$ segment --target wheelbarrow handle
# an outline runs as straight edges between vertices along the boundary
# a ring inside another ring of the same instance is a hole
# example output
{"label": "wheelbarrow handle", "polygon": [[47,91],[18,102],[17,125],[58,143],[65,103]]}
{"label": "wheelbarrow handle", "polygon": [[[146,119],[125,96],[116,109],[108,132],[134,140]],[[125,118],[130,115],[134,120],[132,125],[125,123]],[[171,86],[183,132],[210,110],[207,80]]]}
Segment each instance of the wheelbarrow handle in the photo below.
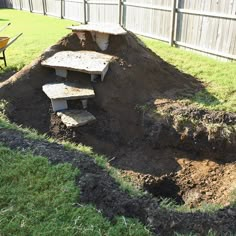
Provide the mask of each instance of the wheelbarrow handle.
{"label": "wheelbarrow handle", "polygon": [[12,24],[10,22],[4,26],[0,29],[0,33],[2,31],[10,25]]}
{"label": "wheelbarrow handle", "polygon": [[21,33],[19,34],[13,38],[9,41],[6,47],[10,46],[10,45],[16,41],[23,33]]}
{"label": "wheelbarrow handle", "polygon": [[10,40],[7,45],[3,48],[0,49],[0,52],[4,51],[12,44],[24,33],[21,33],[19,34]]}

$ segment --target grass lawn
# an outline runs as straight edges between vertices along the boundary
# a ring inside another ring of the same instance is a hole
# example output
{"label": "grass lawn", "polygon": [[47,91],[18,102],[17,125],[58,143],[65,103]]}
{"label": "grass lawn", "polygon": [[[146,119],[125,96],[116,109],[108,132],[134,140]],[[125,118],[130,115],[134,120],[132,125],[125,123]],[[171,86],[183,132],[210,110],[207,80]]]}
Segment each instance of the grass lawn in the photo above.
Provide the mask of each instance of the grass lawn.
{"label": "grass lawn", "polygon": [[[47,48],[55,43],[64,36],[71,32],[65,28],[75,22],[67,20],[62,20],[57,18],[42,16],[44,15],[34,14],[27,12],[8,9],[0,9],[0,27],[3,26],[9,22],[11,22],[10,26],[0,33],[0,36],[4,36],[13,37],[20,33],[24,34],[13,44],[6,50],[6,55],[7,59],[8,67],[3,70],[0,69],[0,74],[5,72],[5,70],[21,69],[23,66],[28,64],[34,59],[41,54],[43,50],[47,49]],[[0,61],[0,65],[3,66],[3,61]]]}
{"label": "grass lawn", "polygon": [[50,165],[46,158],[33,156],[30,153],[24,154],[17,151],[13,151],[1,145],[0,146],[0,206],[0,235],[56,235],[60,236],[69,235],[94,236],[105,235],[109,236],[126,235],[141,236],[150,235],[150,232],[143,226],[135,220],[126,219],[122,217],[117,218],[112,224],[106,219],[93,207],[88,205],[76,206],[76,201],[79,197],[79,192],[74,180],[79,173],[78,170],[73,169],[70,164]]}
{"label": "grass lawn", "polygon": [[191,102],[195,102],[199,105],[210,109],[223,110],[236,112],[236,62],[224,62],[182,49],[170,47],[167,43],[165,43],[155,40],[142,37],[141,38],[148,47],[149,47],[161,57],[166,61],[185,73],[189,74],[193,76],[206,84],[206,90],[198,93],[191,99]]}

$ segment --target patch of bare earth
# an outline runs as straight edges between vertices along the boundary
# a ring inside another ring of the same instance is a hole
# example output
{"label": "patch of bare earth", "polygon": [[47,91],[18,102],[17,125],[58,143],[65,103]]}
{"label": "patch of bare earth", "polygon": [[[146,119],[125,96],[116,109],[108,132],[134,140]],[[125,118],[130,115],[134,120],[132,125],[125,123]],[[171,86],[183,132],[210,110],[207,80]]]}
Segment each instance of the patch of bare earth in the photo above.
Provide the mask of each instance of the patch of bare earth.
{"label": "patch of bare earth", "polygon": [[[235,224],[236,220],[235,207],[229,207],[231,192],[236,187],[235,166],[236,123],[235,114],[223,112],[211,112],[177,102],[177,98],[186,94],[190,95],[204,88],[201,83],[191,76],[182,73],[145,47],[130,33],[124,36],[111,37],[108,49],[104,52],[114,56],[104,81],[92,84],[96,95],[93,100],[89,100],[88,109],[97,119],[96,123],[77,128],[67,128],[56,114],[52,112],[50,101],[42,91],[42,86],[48,82],[65,81],[55,76],[54,70],[41,67],[41,61],[61,50],[89,50],[100,51],[92,39],[91,35],[86,33],[86,41],[80,42],[75,34],[69,35],[45,52],[42,56],[0,85],[0,98],[6,99],[9,103],[7,110],[7,114],[11,121],[33,128],[60,140],[68,140],[93,147],[94,151],[106,155],[110,164],[120,169],[125,177],[130,179],[139,187],[151,193],[153,197],[131,199],[127,194],[121,192],[111,178],[104,171],[101,175],[93,169],[89,170],[83,166],[77,167],[86,169],[79,181],[82,192],[82,201],[93,203],[109,217],[118,214],[122,214],[133,217],[137,217],[144,223],[151,226],[155,234],[171,235],[175,232],[195,232],[201,235],[208,232],[211,228],[225,235],[230,231],[236,231]],[[197,207],[204,202],[222,204],[225,208],[212,214],[194,213],[181,213],[159,208],[159,201],[155,198],[171,198],[181,204],[186,204],[192,208]],[[66,81],[73,82],[77,80],[90,80],[90,76],[80,73],[70,72]],[[81,103],[77,100],[69,102],[69,108],[81,109]],[[59,157],[66,161],[63,156]]]}

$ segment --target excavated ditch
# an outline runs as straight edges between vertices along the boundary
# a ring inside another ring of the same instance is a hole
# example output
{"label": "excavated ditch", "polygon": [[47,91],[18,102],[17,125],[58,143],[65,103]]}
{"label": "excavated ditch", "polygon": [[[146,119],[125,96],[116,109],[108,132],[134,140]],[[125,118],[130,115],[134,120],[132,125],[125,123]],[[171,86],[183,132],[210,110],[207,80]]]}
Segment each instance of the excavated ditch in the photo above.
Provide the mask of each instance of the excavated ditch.
{"label": "excavated ditch", "polygon": [[79,168],[81,173],[76,182],[80,189],[80,196],[79,203],[93,203],[107,218],[115,220],[114,217],[118,215],[123,215],[127,217],[133,217],[137,218],[143,223],[149,226],[155,235],[173,235],[176,233],[194,233],[197,235],[206,235],[210,230],[217,233],[217,235],[232,235],[236,230],[235,219],[236,221],[236,209],[232,207],[227,207],[212,214],[198,212],[190,213],[183,213],[161,208],[157,200],[147,195],[142,197],[131,197],[125,192],[120,190],[119,186],[107,172],[97,166],[94,160],[81,152],[67,150],[62,146],[56,143],[50,143],[40,140],[32,140],[25,138],[22,132],[1,128],[0,137],[0,142],[9,147],[21,151],[25,151],[30,150],[36,155],[47,157],[49,161],[53,164],[69,162],[75,167]]}
{"label": "excavated ditch", "polygon": [[[90,34],[86,34],[86,40],[82,42],[73,34],[67,36],[49,49],[40,57],[7,80],[0,84],[0,98],[8,101],[6,113],[10,120],[26,127],[30,127],[60,140],[68,140],[90,146],[97,152],[106,155],[110,164],[120,169],[124,177],[132,181],[137,187],[147,191],[157,198],[171,198],[179,204],[185,204],[193,208],[200,206],[203,202],[220,204],[225,207],[229,206],[232,199],[231,194],[236,185],[236,160],[235,151],[236,137],[235,127],[236,121],[234,113],[207,111],[176,102],[177,97],[189,96],[200,90],[204,90],[204,86],[196,79],[179,71],[148,49],[132,34],[128,33],[124,36],[111,37],[109,46],[105,53],[115,56],[103,83],[93,83],[96,97],[88,102],[88,110],[97,118],[97,122],[83,127],[67,129],[56,114],[52,112],[50,101],[42,91],[42,86],[48,82],[63,81],[55,75],[54,70],[41,67],[40,61],[62,50],[89,50],[100,51],[96,44],[92,41]],[[84,176],[80,183],[85,189],[83,197],[85,202],[93,202],[107,214],[112,209],[97,195],[105,196],[100,189],[96,194],[96,185],[102,185],[103,191],[112,190],[103,181],[99,182],[99,177],[91,174]],[[157,212],[151,207],[152,203],[146,206],[152,213],[152,217],[148,217],[143,213],[132,212],[128,202],[118,213],[140,218],[144,223],[154,225],[154,231],[158,232],[158,217],[163,217],[160,208]],[[167,221],[160,232],[173,232],[171,225],[179,224],[179,220],[174,220],[181,213],[167,213],[173,216],[173,222],[168,221],[168,217],[162,219]],[[67,81],[74,82],[79,79],[89,79],[89,76],[81,73],[70,72]],[[77,101],[70,101],[68,107],[81,109],[81,104]],[[211,223],[208,227],[216,228],[216,223]],[[207,226],[203,231],[196,229],[196,232],[206,232]],[[199,215],[192,219],[197,221]],[[88,184],[86,189],[84,183]],[[191,218],[191,213],[187,216]]]}

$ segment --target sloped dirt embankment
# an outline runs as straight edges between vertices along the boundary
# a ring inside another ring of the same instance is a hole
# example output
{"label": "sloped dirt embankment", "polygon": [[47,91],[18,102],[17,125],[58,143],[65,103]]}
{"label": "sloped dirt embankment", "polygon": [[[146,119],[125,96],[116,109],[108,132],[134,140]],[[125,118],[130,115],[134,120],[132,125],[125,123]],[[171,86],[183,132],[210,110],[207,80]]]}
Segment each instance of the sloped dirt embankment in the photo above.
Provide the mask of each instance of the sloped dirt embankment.
{"label": "sloped dirt embankment", "polygon": [[[103,178],[95,171],[83,172],[80,181],[81,188],[84,189],[82,200],[86,202],[92,202],[107,215],[123,214],[137,217],[147,224],[151,224],[156,232],[167,234],[178,230],[182,232],[193,231],[201,233],[211,228],[215,229],[219,232],[227,232],[226,226],[231,230],[235,230],[235,226],[231,220],[235,219],[235,209],[229,208],[229,204],[231,193],[236,184],[235,167],[235,115],[223,112],[219,113],[209,112],[175,102],[178,97],[189,96],[200,90],[204,90],[204,86],[196,79],[179,71],[148,49],[133,35],[129,33],[124,36],[111,37],[109,48],[104,52],[114,56],[104,82],[93,84],[96,96],[94,100],[89,101],[88,110],[97,117],[97,123],[82,127],[68,129],[52,111],[50,101],[42,91],[42,86],[48,82],[63,81],[57,77],[52,69],[41,67],[41,61],[61,50],[89,50],[100,51],[90,34],[86,34],[86,39],[80,42],[75,33],[67,36],[50,48],[40,57],[4,82],[0,83],[0,98],[8,100],[7,115],[10,120],[24,126],[34,128],[40,132],[58,139],[65,139],[93,147],[96,152],[107,155],[110,160],[110,164],[120,169],[122,173],[140,187],[148,191],[157,197],[165,197],[172,198],[181,204],[185,203],[191,207],[199,206],[203,202],[223,204],[226,208],[213,215],[209,215],[200,213],[186,214],[161,210],[155,200],[139,199],[131,200],[126,194],[118,191],[118,185],[108,182],[111,178],[104,172]],[[70,72],[67,80],[74,82],[78,80],[90,80],[89,76],[81,73]],[[74,101],[68,104],[70,108],[80,108],[80,102]],[[15,141],[10,139],[9,144],[16,142],[19,147],[22,140],[17,137]],[[63,156],[58,157],[57,161],[65,160]],[[114,206],[114,201],[119,203]],[[126,201],[123,196],[127,197]]]}

